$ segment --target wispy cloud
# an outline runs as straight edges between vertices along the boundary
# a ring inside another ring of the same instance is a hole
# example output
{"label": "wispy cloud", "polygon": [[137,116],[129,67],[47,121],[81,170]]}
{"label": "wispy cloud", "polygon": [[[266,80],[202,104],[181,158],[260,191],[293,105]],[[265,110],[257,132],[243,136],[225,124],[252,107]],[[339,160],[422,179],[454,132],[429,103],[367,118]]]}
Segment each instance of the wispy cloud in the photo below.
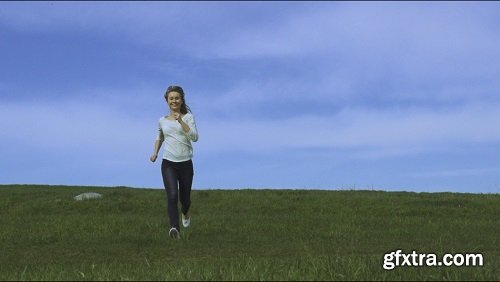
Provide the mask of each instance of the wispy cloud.
{"label": "wispy cloud", "polygon": [[314,147],[340,149],[356,148],[376,152],[386,151],[390,153],[397,151],[404,154],[413,154],[433,150],[437,147],[445,147],[460,144],[478,144],[500,141],[500,133],[494,129],[496,123],[500,118],[500,104],[477,104],[458,109],[454,109],[440,112],[419,109],[400,111],[384,111],[365,109],[345,109],[335,115],[327,116],[306,115],[289,118],[270,120],[245,120],[234,122],[220,120],[212,121],[202,121],[205,133],[203,150],[222,151],[230,149],[257,151],[272,151],[281,148],[293,148],[297,149]]}
{"label": "wispy cloud", "polygon": [[[34,29],[40,31],[88,30],[130,37],[151,43],[164,42],[160,46],[186,50],[186,54],[203,54],[217,58],[233,58],[252,57],[257,58],[305,55],[332,53],[342,55],[346,52],[363,56],[359,60],[378,60],[371,55],[381,55],[383,60],[391,56],[397,61],[399,56],[409,54],[406,59],[420,61],[420,56],[436,55],[442,58],[453,58],[480,50],[490,54],[498,40],[496,29],[498,14],[495,10],[497,3],[483,3],[479,5],[471,3],[270,3],[217,3],[135,2],[117,3],[113,2],[91,3],[43,2],[27,5],[23,3],[5,3],[0,10],[0,23],[25,30]],[[484,41],[492,44],[475,44]]]}
{"label": "wispy cloud", "polygon": [[144,121],[132,115],[128,115],[126,109],[119,111],[115,110],[111,107],[87,101],[75,100],[71,101],[34,102],[29,101],[13,102],[2,102],[0,109],[0,126],[3,131],[2,135],[4,140],[10,140],[31,148],[52,151],[56,150],[65,151],[69,154],[76,152],[83,153],[90,151],[105,153],[128,150],[133,147],[141,148],[145,140],[150,141],[147,137],[152,134],[151,129],[155,129],[155,125],[145,126]]}

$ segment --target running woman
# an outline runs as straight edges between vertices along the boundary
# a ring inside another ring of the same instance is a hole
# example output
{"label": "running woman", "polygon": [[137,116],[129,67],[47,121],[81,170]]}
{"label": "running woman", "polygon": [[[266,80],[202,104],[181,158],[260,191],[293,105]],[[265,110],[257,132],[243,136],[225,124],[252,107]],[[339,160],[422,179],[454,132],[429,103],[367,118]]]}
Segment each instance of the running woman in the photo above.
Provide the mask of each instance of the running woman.
{"label": "running woman", "polygon": [[156,161],[158,154],[163,143],[165,143],[164,152],[161,165],[162,178],[167,196],[167,207],[170,225],[169,236],[175,239],[180,239],[180,230],[178,206],[178,200],[181,204],[182,218],[182,223],[185,228],[190,227],[191,217],[189,211],[191,204],[191,200],[190,196],[194,172],[192,159],[193,155],[193,149],[191,141],[196,142],[198,139],[197,129],[194,117],[188,105],[186,104],[184,90],[179,86],[169,86],[164,95],[170,110],[170,114],[159,119],[158,134],[156,140],[153,155],[149,158],[152,162]]}

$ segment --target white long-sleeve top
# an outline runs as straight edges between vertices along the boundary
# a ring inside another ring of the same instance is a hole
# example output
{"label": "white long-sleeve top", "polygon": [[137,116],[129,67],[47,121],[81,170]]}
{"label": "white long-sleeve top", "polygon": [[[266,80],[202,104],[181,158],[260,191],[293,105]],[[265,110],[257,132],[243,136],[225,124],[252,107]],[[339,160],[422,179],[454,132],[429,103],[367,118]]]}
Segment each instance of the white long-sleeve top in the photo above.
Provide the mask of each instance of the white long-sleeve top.
{"label": "white long-sleeve top", "polygon": [[187,161],[193,158],[193,149],[191,141],[196,142],[198,139],[198,133],[194,117],[190,112],[182,116],[182,120],[190,127],[190,131],[186,133],[182,128],[181,124],[176,120],[170,120],[165,117],[160,118],[159,123],[157,139],[155,140],[161,140],[164,144],[164,150],[163,159],[166,159],[170,161],[177,162]]}

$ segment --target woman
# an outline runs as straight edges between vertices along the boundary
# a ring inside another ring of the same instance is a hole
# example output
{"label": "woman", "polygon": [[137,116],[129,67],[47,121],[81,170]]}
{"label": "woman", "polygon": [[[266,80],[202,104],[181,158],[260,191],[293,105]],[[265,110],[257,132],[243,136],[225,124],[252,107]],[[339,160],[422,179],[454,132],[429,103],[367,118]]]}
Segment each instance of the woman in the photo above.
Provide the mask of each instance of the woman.
{"label": "woman", "polygon": [[180,86],[169,86],[164,96],[170,109],[170,115],[160,118],[157,138],[155,144],[154,152],[150,159],[154,163],[156,160],[160,149],[163,143],[166,143],[161,166],[162,177],[167,196],[168,213],[170,226],[169,235],[171,238],[180,239],[180,232],[178,206],[178,198],[181,202],[182,222],[185,228],[189,227],[191,218],[189,212],[191,202],[190,197],[192,183],[194,173],[192,160],[193,152],[191,141],[196,142],[198,139],[198,134],[194,117],[191,112],[190,108],[186,105],[184,91]]}

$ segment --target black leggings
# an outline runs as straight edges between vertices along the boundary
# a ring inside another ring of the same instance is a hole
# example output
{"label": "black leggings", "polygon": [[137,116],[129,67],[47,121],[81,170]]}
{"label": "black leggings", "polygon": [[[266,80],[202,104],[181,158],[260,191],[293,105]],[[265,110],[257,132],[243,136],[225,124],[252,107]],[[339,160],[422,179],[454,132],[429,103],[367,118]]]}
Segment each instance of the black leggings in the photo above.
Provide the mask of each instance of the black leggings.
{"label": "black leggings", "polygon": [[163,160],[161,166],[162,176],[166,193],[167,193],[167,207],[170,225],[180,231],[178,205],[178,200],[180,200],[182,213],[187,214],[189,210],[191,203],[190,195],[194,172],[192,160],[181,162],[174,162],[164,159]]}

